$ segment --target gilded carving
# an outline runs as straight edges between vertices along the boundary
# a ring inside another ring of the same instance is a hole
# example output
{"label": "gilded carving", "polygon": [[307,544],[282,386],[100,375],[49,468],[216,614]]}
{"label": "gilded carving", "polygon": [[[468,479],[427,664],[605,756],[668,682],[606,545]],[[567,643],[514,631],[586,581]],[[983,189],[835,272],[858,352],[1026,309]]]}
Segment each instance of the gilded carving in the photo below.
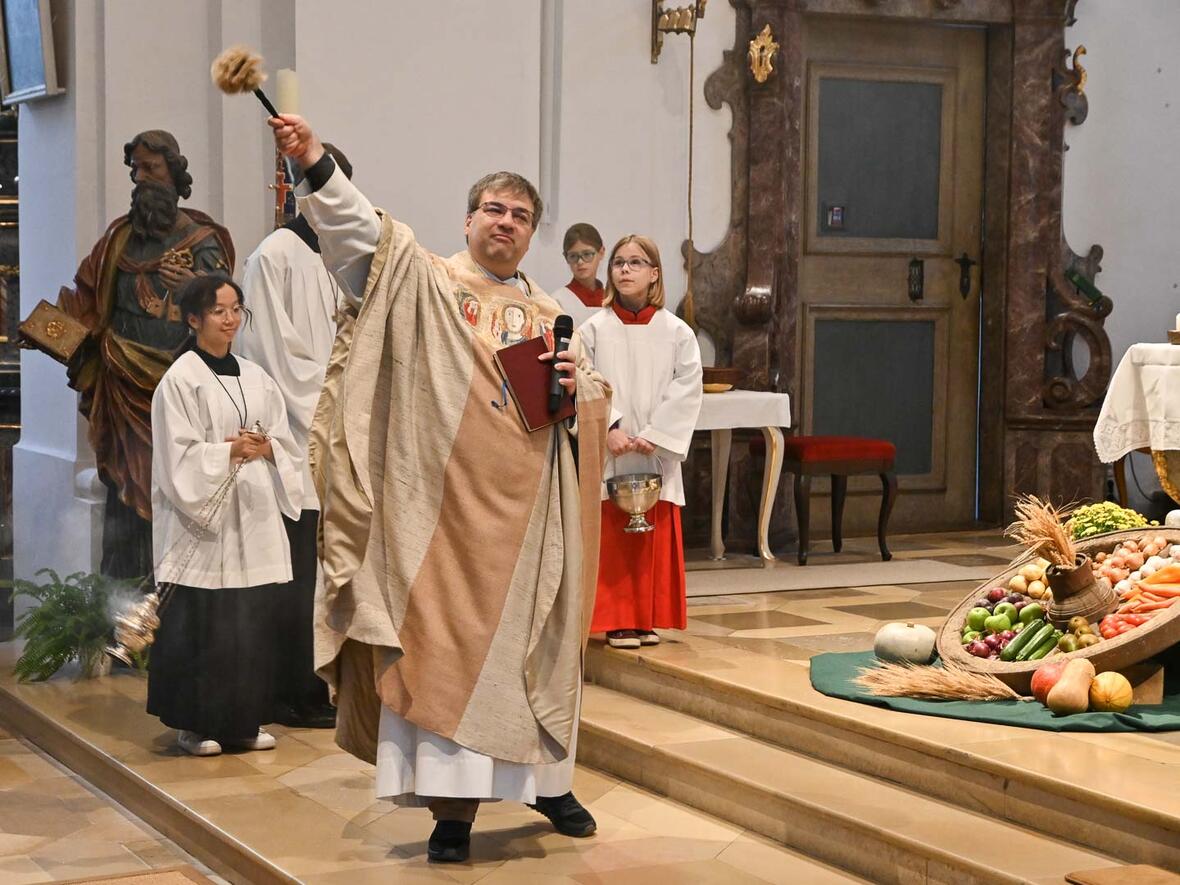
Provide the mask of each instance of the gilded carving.
{"label": "gilded carving", "polygon": [[760,84],[765,83],[773,72],[773,59],[781,45],[775,41],[770,24],[767,24],[757,37],[750,41],[748,55],[751,72],[756,82]]}

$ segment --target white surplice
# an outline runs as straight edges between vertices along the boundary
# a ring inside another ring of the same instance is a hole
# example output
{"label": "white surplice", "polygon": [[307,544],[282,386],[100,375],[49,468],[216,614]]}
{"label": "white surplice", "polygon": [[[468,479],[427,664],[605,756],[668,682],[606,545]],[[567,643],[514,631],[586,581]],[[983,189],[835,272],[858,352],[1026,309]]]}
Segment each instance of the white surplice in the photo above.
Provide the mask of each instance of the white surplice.
{"label": "white surplice", "polygon": [[246,305],[252,313],[251,321],[243,323],[235,341],[234,351],[260,365],[276,383],[286,402],[291,432],[303,456],[303,510],[320,509],[307,460],[308,436],[336,332],[336,312],[342,296],[340,285],[327,270],[322,259],[297,233],[283,227],[269,234],[245,261],[243,283]]}
{"label": "white surplice", "polygon": [[573,320],[575,329],[579,327],[592,316],[604,309],[600,307],[593,307],[585,305],[579,297],[567,286],[563,286],[552,293],[552,297],[561,305],[563,312],[569,315]]}
{"label": "white surplice", "polygon": [[[660,499],[683,507],[684,497],[681,463],[687,455],[702,402],[702,370],[699,344],[690,327],[666,309],[658,309],[647,324],[625,324],[609,306],[592,315],[577,331],[592,363],[613,387],[611,424],[621,419],[620,428],[630,436],[644,438],[656,446],[655,456],[629,453],[618,458],[608,455],[604,477],[635,473],[658,472],[661,476]],[[602,495],[607,498],[604,484]]]}
{"label": "white surplice", "polygon": [[[153,548],[157,581],[204,588],[239,588],[291,581],[290,549],[281,516],[299,518],[303,485],[299,449],[290,433],[284,400],[274,381],[256,363],[237,357],[241,376],[217,376],[196,352],[183,353],[164,375],[152,398],[153,458],[152,462]],[[271,437],[274,462],[260,457],[242,465],[212,518],[208,518],[209,505],[233,470],[227,438],[238,434],[243,418],[249,427],[257,420]]]}
{"label": "white surplice", "polygon": [[[379,722],[375,785],[377,798],[390,799],[403,806],[422,806],[435,797],[534,802],[538,796],[560,796],[572,789],[575,762],[576,730],[567,759],[547,764],[527,764],[498,759],[466,748],[438,734],[419,727],[383,706]],[[319,236],[325,265],[343,284],[343,296],[354,305],[360,304],[355,293],[363,291],[380,232],[376,214],[370,202],[337,168],[324,186],[314,192],[306,180],[295,187],[300,208]],[[501,282],[525,287],[519,277]],[[438,665],[445,668],[446,660],[441,656]]]}

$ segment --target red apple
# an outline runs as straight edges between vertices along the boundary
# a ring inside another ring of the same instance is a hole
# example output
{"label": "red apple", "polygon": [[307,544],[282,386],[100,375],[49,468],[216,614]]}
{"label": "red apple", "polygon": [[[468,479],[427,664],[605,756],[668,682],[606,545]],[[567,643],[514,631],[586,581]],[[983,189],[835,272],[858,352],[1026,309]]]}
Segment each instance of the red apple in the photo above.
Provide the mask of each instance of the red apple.
{"label": "red apple", "polygon": [[994,587],[988,592],[987,597],[989,602],[996,603],[1003,601],[1006,597],[1007,593],[1005,589],[1001,587]]}
{"label": "red apple", "polygon": [[1042,664],[1035,672],[1031,681],[1031,690],[1034,696],[1040,703],[1045,704],[1047,696],[1059,679],[1068,661],[1063,659]]}

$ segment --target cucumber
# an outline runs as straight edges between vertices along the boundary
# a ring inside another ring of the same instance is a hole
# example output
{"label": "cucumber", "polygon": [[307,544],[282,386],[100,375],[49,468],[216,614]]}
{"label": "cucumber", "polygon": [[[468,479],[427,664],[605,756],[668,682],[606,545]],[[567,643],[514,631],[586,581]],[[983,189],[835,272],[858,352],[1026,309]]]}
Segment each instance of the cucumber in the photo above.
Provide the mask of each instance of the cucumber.
{"label": "cucumber", "polygon": [[1056,631],[1030,654],[1027,660],[1040,660],[1052,651],[1056,647],[1061,635],[1060,631]]}
{"label": "cucumber", "polygon": [[1014,661],[1019,651],[1030,642],[1034,635],[1045,622],[1042,618],[1031,622],[1004,647],[1000,654],[1000,661],[1010,662]]}
{"label": "cucumber", "polygon": [[[1038,629],[1031,640],[1023,646],[1016,656],[1016,661],[1024,661],[1029,659],[1033,652],[1039,648],[1054,632],[1054,626],[1050,623],[1046,623]],[[1029,628],[1026,628],[1021,635],[1030,632]]]}

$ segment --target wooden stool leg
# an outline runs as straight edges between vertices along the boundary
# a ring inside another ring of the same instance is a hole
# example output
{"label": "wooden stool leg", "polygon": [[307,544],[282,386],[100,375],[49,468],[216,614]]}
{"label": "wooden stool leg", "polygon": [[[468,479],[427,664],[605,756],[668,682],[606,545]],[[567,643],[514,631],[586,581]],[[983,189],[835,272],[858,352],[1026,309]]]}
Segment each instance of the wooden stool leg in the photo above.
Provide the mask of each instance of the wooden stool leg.
{"label": "wooden stool leg", "polygon": [[1119,506],[1126,508],[1128,505],[1128,498],[1125,467],[1127,456],[1125,455],[1114,462],[1113,469],[1113,473],[1117,497]]}
{"label": "wooden stool leg", "polygon": [[831,474],[831,493],[832,540],[834,552],[839,553],[842,548],[842,517],[846,495],[847,477],[841,474]]}
{"label": "wooden stool leg", "polygon": [[892,471],[880,473],[883,489],[883,495],[878,524],[878,542],[883,561],[889,561],[893,556],[886,545],[886,534],[889,517],[897,495],[897,482],[896,477]]}
{"label": "wooden stool leg", "polygon": [[810,476],[796,471],[794,482],[794,493],[798,526],[798,565],[806,565],[809,548],[809,518]]}

